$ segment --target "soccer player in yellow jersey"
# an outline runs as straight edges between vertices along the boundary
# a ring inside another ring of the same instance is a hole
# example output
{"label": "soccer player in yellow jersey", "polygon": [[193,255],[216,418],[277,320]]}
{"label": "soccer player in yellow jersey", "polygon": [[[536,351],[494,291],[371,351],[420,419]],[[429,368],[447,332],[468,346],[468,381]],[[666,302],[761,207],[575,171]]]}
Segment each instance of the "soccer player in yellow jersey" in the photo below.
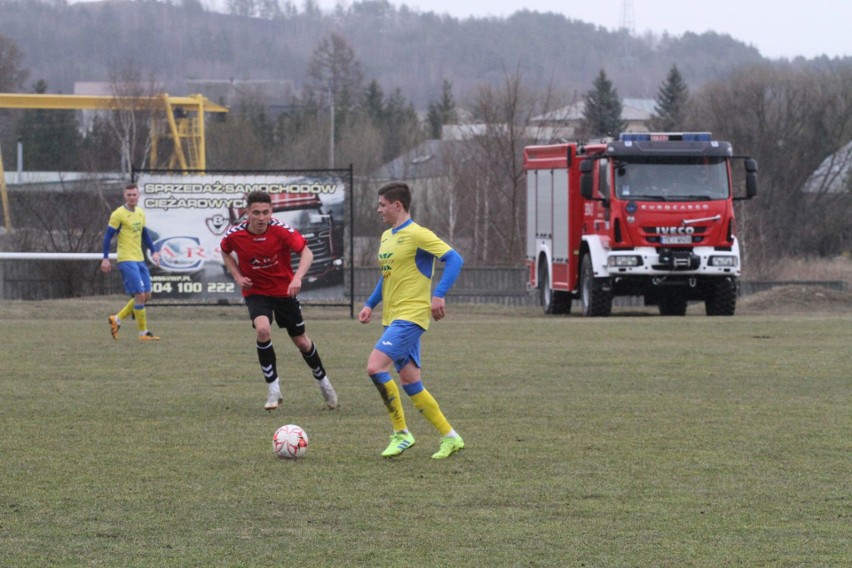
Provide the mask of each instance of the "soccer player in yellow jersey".
{"label": "soccer player in yellow jersey", "polygon": [[137,184],[128,184],[123,191],[125,203],[111,214],[103,241],[103,259],[101,265],[102,272],[109,273],[112,269],[109,254],[112,238],[117,235],[117,264],[123,278],[125,291],[132,296],[125,306],[115,315],[110,315],[108,319],[113,339],[118,339],[118,333],[123,320],[133,315],[136,321],[140,341],[156,341],[160,339],[148,330],[145,304],[151,297],[151,277],[145,261],[143,243],[152,251],[152,260],[159,265],[159,254],[145,225],[145,212],[138,206],[139,192]]}
{"label": "soccer player in yellow jersey", "polygon": [[[407,426],[398,388],[389,373],[391,365],[395,366],[404,390],[418,410],[441,434],[440,450],[432,455],[432,459],[444,459],[464,448],[464,442],[445,417],[435,399],[424,387],[421,376],[420,338],[430,325],[430,316],[439,322],[445,315],[445,296],[456,280],[463,264],[463,258],[430,230],[415,223],[410,217],[411,191],[405,183],[392,182],[379,188],[378,211],[383,221],[391,227],[382,235],[378,258],[382,275],[374,291],[359,314],[359,322],[366,324],[371,321],[373,309],[383,300],[382,323],[385,330],[367,360],[367,372],[378,390],[389,413],[393,429],[388,447],[381,453],[383,457],[395,457],[414,445],[416,441]],[[432,293],[431,282],[436,258],[445,263],[444,274]]]}

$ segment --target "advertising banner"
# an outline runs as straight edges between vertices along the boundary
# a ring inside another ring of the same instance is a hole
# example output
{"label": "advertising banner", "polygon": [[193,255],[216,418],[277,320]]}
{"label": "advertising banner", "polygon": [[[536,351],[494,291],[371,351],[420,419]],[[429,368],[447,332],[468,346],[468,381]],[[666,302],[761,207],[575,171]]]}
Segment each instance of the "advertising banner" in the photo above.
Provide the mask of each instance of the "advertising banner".
{"label": "advertising banner", "polygon": [[[245,194],[255,190],[267,191],[272,197],[273,216],[298,230],[305,238],[315,258],[303,284],[299,299],[349,303],[344,288],[343,240],[346,185],[343,178],[334,176],[281,174],[193,174],[138,172],[136,180],[140,190],[140,204],[147,214],[147,225],[160,252],[160,266],[151,265],[153,300],[208,303],[241,301],[242,295],[224,266],[219,243],[229,227],[241,221],[245,211]],[[293,255],[294,269],[300,256]]]}

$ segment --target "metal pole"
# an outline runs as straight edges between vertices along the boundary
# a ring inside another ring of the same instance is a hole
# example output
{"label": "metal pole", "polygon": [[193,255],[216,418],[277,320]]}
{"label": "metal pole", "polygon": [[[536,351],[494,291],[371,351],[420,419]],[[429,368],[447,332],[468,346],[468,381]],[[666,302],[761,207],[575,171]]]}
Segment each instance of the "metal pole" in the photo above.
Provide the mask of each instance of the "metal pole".
{"label": "metal pole", "polygon": [[17,183],[22,183],[23,161],[23,146],[22,141],[20,135],[17,140]]}
{"label": "metal pole", "polygon": [[4,225],[7,232],[12,233],[13,229],[11,221],[11,215],[9,206],[9,202],[5,177],[5,172],[3,167],[2,150],[0,150],[0,198],[2,198],[2,204],[4,215]]}
{"label": "metal pole", "polygon": [[349,202],[349,254],[350,306],[350,319],[355,319],[355,314],[354,310],[355,302],[355,282],[354,259],[355,254],[354,245],[355,218],[354,211],[354,190],[354,174],[353,163],[349,164],[349,188],[347,195]]}
{"label": "metal pole", "polygon": [[334,97],[334,93],[330,90],[329,94],[330,98],[330,161],[329,168],[334,170],[335,164],[334,148],[335,130],[335,120]]}

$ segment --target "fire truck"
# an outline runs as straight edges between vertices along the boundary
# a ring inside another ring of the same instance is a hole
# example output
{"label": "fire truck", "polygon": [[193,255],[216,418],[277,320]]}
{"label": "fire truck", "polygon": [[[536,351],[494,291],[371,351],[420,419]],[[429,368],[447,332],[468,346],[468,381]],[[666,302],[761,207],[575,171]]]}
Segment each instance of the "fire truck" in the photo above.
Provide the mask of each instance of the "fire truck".
{"label": "fire truck", "polygon": [[[740,249],[735,230],[734,201],[753,198],[757,192],[757,161],[747,156],[734,156],[730,142],[715,140],[708,132],[682,133],[622,133],[618,139],[593,143],[566,143],[525,147],[524,156],[527,184],[527,224],[526,257],[530,287],[537,288],[545,314],[570,314],[572,300],[579,299],[584,317],[604,317],[610,315],[614,296],[642,296],[646,306],[657,306],[661,315],[684,316],[689,302],[703,301],[707,316],[729,316],[735,313],[738,281],[741,270]],[[732,166],[742,163],[745,173],[745,196],[735,196]]]}

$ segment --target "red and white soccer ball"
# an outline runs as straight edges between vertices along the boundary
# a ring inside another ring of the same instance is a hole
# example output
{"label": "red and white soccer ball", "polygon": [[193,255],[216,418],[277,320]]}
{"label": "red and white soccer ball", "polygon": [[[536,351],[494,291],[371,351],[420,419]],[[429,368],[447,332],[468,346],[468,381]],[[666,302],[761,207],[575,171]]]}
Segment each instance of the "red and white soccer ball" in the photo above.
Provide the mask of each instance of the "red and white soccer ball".
{"label": "red and white soccer ball", "polygon": [[307,451],[309,441],[306,432],[299,426],[292,424],[288,424],[277,429],[273,437],[272,443],[273,451],[278,458],[283,459],[295,459],[303,457]]}

